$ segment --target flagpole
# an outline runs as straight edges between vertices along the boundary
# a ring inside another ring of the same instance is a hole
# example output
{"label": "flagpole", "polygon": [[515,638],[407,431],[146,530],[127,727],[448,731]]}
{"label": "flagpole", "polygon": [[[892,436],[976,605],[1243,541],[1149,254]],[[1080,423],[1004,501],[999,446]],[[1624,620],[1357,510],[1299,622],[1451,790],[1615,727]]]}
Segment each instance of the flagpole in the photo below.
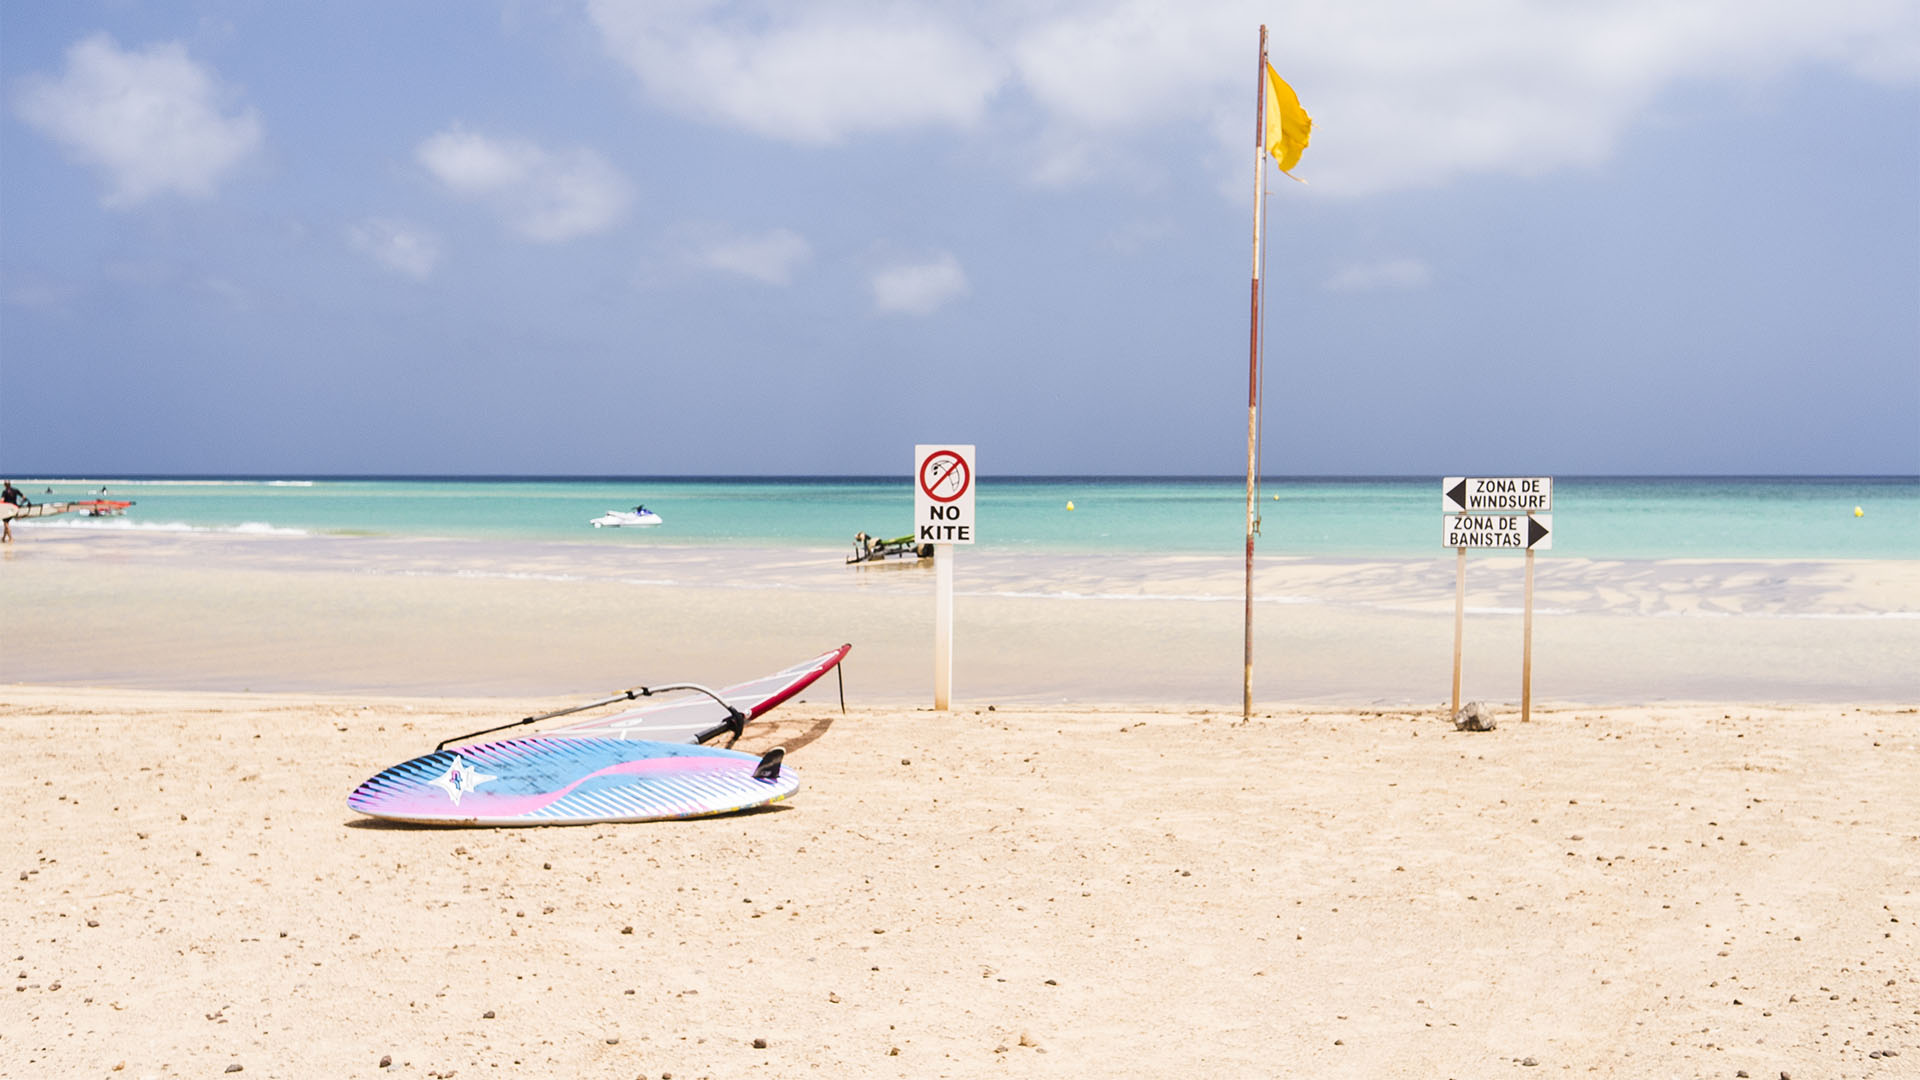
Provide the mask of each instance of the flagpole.
{"label": "flagpole", "polygon": [[1260,326],[1265,204],[1265,115],[1267,52],[1267,26],[1260,26],[1259,57],[1256,82],[1255,171],[1255,201],[1253,235],[1248,413],[1247,506],[1245,560],[1245,611],[1243,697],[1243,722],[1251,719],[1252,703],[1253,637],[1253,583],[1255,540],[1258,522],[1257,490],[1261,344]]}

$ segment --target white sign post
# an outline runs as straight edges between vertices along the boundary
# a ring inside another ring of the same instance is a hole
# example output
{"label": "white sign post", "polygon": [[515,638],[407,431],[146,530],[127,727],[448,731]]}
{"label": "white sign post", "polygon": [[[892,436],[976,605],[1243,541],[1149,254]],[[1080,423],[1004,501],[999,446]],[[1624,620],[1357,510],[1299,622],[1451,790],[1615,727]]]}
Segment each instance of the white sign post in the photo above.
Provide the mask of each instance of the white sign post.
{"label": "white sign post", "polygon": [[1552,477],[1509,477],[1497,478],[1447,477],[1442,480],[1443,511],[1443,544],[1456,549],[1456,602],[1452,681],[1452,714],[1459,712],[1466,553],[1468,548],[1525,550],[1522,688],[1522,722],[1530,721],[1534,551],[1552,549],[1552,525],[1552,485]]}
{"label": "white sign post", "polygon": [[946,712],[951,704],[953,545],[974,543],[975,446],[969,445],[917,445],[915,452],[915,544],[928,543],[934,546],[936,574],[936,600],[934,658],[934,709]]}

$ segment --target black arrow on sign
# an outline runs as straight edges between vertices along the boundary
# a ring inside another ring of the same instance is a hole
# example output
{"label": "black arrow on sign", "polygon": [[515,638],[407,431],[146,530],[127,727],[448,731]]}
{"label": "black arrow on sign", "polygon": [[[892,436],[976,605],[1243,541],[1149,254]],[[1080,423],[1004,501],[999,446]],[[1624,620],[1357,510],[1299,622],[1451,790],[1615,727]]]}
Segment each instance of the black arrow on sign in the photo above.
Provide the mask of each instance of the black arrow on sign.
{"label": "black arrow on sign", "polygon": [[1549,534],[1549,529],[1536,518],[1529,516],[1527,548],[1531,548]]}
{"label": "black arrow on sign", "polygon": [[1462,481],[1446,492],[1446,497],[1452,501],[1464,511],[1466,507],[1464,500],[1467,485],[1464,478]]}

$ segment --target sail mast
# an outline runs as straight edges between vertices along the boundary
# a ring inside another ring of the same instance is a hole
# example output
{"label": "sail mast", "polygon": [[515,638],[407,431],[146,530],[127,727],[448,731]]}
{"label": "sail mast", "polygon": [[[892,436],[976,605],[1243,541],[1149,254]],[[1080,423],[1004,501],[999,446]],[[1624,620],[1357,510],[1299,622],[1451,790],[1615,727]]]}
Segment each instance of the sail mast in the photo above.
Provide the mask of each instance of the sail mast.
{"label": "sail mast", "polygon": [[1267,26],[1260,26],[1259,57],[1256,82],[1255,169],[1255,198],[1252,259],[1247,464],[1247,507],[1245,561],[1245,612],[1243,698],[1243,721],[1250,719],[1252,707],[1253,638],[1253,583],[1255,538],[1258,528],[1258,451],[1260,392],[1262,277],[1264,244],[1266,124],[1265,116],[1267,53]]}

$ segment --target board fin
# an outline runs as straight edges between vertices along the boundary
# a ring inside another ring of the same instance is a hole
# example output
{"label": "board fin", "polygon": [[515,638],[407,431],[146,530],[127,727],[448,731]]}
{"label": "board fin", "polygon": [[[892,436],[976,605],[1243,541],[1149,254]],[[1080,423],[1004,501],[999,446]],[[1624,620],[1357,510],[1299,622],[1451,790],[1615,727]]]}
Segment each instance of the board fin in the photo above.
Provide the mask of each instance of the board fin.
{"label": "board fin", "polygon": [[774,747],[764,754],[752,774],[754,779],[771,781],[778,779],[785,754],[784,747]]}

